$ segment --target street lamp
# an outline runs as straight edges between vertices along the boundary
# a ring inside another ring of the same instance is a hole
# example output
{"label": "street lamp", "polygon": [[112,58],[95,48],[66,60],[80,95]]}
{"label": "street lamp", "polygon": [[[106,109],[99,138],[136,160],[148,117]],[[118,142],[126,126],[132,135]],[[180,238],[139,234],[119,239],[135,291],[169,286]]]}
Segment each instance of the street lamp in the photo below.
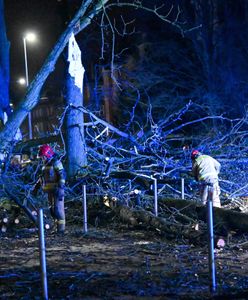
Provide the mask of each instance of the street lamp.
{"label": "street lamp", "polygon": [[26,79],[24,78],[20,78],[18,81],[19,84],[22,85],[26,85]]}
{"label": "street lamp", "polygon": [[[36,35],[34,33],[28,32],[23,38],[24,51],[25,67],[25,73],[26,87],[30,86],[29,85],[29,77],[28,70],[27,53],[27,45],[26,47],[27,42],[34,42],[36,39]],[[31,112],[29,112],[28,115],[28,121],[29,135],[29,139],[32,139],[32,127]]]}

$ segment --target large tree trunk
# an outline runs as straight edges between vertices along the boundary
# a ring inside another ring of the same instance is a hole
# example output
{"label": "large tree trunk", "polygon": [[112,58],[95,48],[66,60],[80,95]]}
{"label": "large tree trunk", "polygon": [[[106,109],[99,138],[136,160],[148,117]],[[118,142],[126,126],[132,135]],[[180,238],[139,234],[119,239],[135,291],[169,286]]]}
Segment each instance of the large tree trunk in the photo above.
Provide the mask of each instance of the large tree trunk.
{"label": "large tree trunk", "polygon": [[[213,210],[214,220],[214,224],[215,228],[221,231],[222,230],[226,232],[230,230],[236,230],[242,232],[248,232],[248,214],[227,209],[214,207]],[[159,202],[168,207],[172,207],[176,209],[181,213],[193,218],[197,218],[205,222],[207,221],[207,207],[202,205],[196,204],[195,202],[188,200],[164,199]]]}
{"label": "large tree trunk", "polygon": [[[169,220],[167,215],[156,217],[153,213],[139,208],[137,209],[132,209],[126,206],[119,204],[116,205],[110,201],[109,205],[113,210],[124,222],[134,226],[142,225],[146,228],[149,227],[159,231],[160,232],[165,233],[166,236],[175,237],[181,236],[192,239],[199,237],[202,233],[206,232],[206,226],[198,226],[199,221],[207,222],[207,206],[199,205],[192,201],[171,199],[165,199],[163,200],[159,200],[160,209],[164,209],[173,211],[174,216],[173,220],[176,219],[176,222]],[[229,231],[237,231],[245,233],[248,231],[248,216],[247,214],[221,208],[214,208],[214,223],[215,233],[222,235],[227,235]]]}
{"label": "large tree trunk", "polygon": [[81,93],[79,87],[75,86],[74,79],[68,73],[67,82],[67,94],[66,101],[67,105],[72,104],[74,108],[69,109],[66,116],[66,136],[67,160],[67,171],[68,177],[72,177],[76,175],[80,169],[87,164],[86,153],[86,148],[84,136],[84,116],[82,111],[75,108],[76,107],[81,107],[83,103],[83,96]]}
{"label": "large tree trunk", "polygon": [[3,0],[0,0],[0,119],[3,123],[3,113],[5,112],[9,115],[10,112],[9,107],[9,52],[10,44],[8,40],[7,40],[5,23],[4,14],[4,5]]}
{"label": "large tree trunk", "polygon": [[152,213],[141,208],[137,209],[131,209],[126,206],[119,205],[112,208],[116,214],[120,217],[122,221],[129,224],[133,226],[142,226],[145,228],[151,228],[161,233],[166,235],[166,237],[174,238],[179,237],[183,237],[191,239],[196,238],[203,233],[202,232],[196,231],[194,226],[184,225],[179,223],[171,222],[162,217],[157,217]]}

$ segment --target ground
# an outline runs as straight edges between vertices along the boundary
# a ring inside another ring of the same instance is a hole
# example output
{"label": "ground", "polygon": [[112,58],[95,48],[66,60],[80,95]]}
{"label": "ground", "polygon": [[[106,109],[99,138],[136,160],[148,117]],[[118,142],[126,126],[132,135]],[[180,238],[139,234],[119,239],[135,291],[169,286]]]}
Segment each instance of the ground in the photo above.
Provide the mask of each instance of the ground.
{"label": "ground", "polygon": [[[45,232],[48,288],[49,299],[111,299],[115,300],[146,299],[248,299],[248,281],[247,272],[248,246],[245,235],[231,237],[224,248],[215,250],[217,287],[216,293],[211,293],[209,289],[208,254],[207,242],[201,246],[193,245],[182,239],[169,239],[155,231],[132,227],[119,223],[110,214],[102,225],[99,221],[89,224],[87,234],[83,232],[82,223],[73,224],[69,222],[64,236],[59,235],[51,229]],[[0,236],[1,247],[0,252],[0,299],[42,299],[42,293],[39,264],[39,242],[37,229],[30,227],[7,231]]]}

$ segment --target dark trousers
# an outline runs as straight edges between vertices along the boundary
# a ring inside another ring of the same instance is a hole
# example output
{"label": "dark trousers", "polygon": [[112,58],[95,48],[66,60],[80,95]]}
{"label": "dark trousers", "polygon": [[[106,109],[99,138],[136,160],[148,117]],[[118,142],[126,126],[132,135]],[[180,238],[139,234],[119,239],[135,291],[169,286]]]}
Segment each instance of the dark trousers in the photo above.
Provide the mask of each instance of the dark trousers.
{"label": "dark trousers", "polygon": [[64,197],[61,192],[61,190],[59,194],[58,190],[53,190],[49,192],[48,193],[48,198],[49,204],[51,207],[51,214],[57,224],[57,231],[61,231],[60,232],[65,230],[65,218],[64,201]]}

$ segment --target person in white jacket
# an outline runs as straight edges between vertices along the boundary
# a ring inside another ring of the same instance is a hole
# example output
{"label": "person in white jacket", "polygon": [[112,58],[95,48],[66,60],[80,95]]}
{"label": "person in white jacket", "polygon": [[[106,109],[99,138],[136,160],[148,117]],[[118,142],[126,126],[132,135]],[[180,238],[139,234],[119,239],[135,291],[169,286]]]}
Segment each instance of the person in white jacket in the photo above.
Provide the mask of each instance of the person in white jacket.
{"label": "person in white jacket", "polygon": [[212,199],[214,207],[221,207],[220,197],[219,199],[220,192],[218,176],[221,166],[219,162],[215,159],[208,155],[203,154],[197,150],[193,150],[191,154],[192,164],[192,173],[195,178],[199,183],[201,199],[202,203],[205,204],[207,203],[208,199]]}

